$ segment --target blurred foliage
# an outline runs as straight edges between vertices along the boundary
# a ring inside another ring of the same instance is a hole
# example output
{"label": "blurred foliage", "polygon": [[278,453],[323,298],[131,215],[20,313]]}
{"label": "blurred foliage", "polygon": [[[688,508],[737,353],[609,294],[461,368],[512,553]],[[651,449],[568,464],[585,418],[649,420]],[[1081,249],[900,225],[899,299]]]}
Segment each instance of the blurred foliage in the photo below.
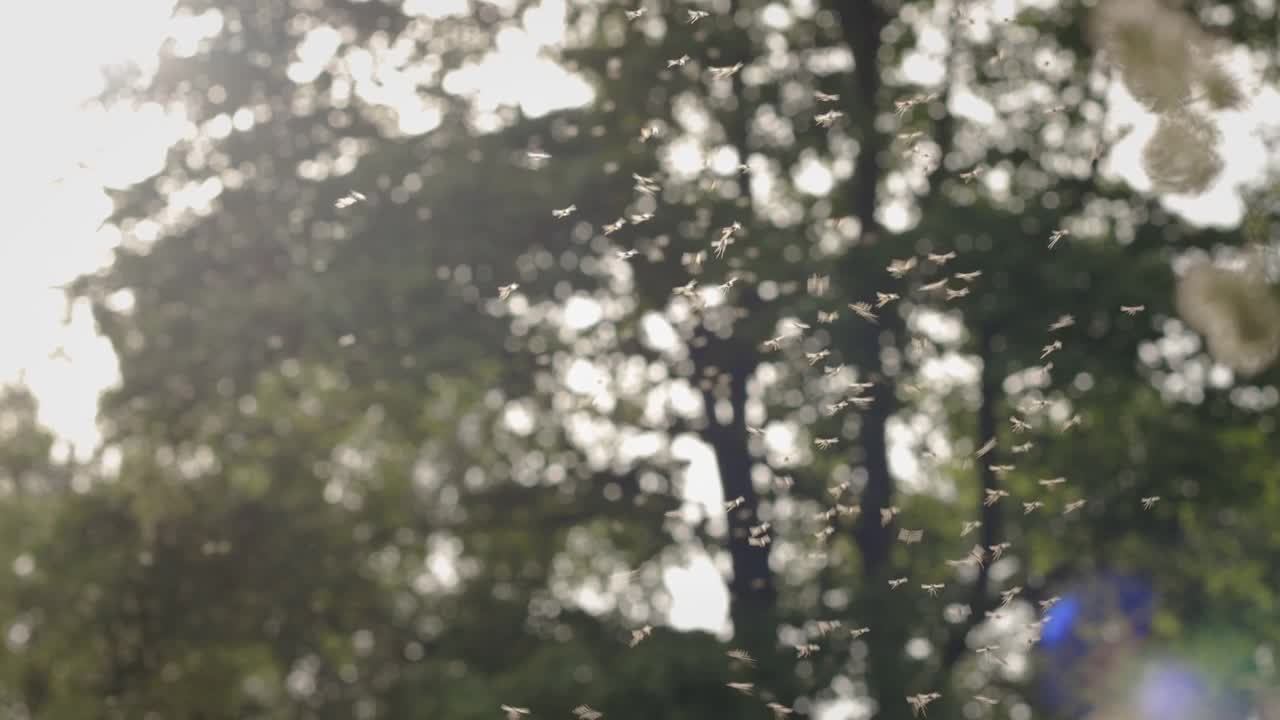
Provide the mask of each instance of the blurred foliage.
{"label": "blurred foliage", "polygon": [[[121,359],[121,383],[102,399],[103,443],[91,464],[61,462],[28,394],[0,397],[1,557],[14,571],[0,589],[9,649],[0,665],[0,701],[14,718],[494,718],[505,703],[551,718],[586,703],[612,719],[769,717],[768,702],[808,712],[824,701],[858,700],[882,719],[912,716],[906,697],[939,691],[928,717],[955,718],[1030,708],[1044,718],[1070,714],[1043,686],[1080,669],[1023,643],[1053,619],[1037,604],[1110,576],[1140,577],[1158,604],[1144,651],[1194,654],[1221,672],[1222,707],[1261,707],[1275,668],[1258,659],[1278,642],[1276,533],[1274,305],[1265,264],[1242,285],[1193,263],[1275,253],[1265,213],[1250,214],[1248,232],[1192,226],[1106,173],[1101,161],[1122,135],[1106,115],[1113,62],[1128,90],[1163,117],[1143,156],[1158,192],[1202,192],[1221,169],[1212,116],[1248,98],[1209,50],[1247,48],[1274,80],[1277,14],[1266,4],[1175,3],[1059,3],[1000,18],[970,2],[717,2],[691,22],[685,4],[567,1],[565,43],[539,51],[577,73],[595,93],[589,104],[542,114],[459,90],[455,80],[533,17],[536,2],[464,2],[459,13],[420,13],[433,4],[334,0],[189,2],[178,12],[219,14],[223,29],[188,56],[170,48],[156,76],[117,72],[103,101],[149,101],[183,109],[192,126],[160,175],[117,194],[114,221],[126,237],[111,266],[75,284]],[[662,570],[704,550],[727,570],[733,639],[662,627],[671,601]],[[687,503],[688,439],[708,448],[729,510]],[[386,98],[397,88],[436,121],[426,132]],[[182,208],[182,189],[217,187],[207,208]],[[1201,650],[1204,627],[1229,627],[1235,641]],[[318,68],[304,68],[318,37],[336,40]],[[895,294],[868,321],[847,306]],[[1081,678],[1097,718],[1118,711]],[[953,567],[978,543],[986,563]],[[923,63],[939,70],[927,84],[907,68]],[[924,530],[920,545],[896,542],[902,529]],[[756,666],[725,657],[731,647],[748,651]],[[1011,664],[977,651],[994,643]],[[753,682],[749,697],[725,683]]]}

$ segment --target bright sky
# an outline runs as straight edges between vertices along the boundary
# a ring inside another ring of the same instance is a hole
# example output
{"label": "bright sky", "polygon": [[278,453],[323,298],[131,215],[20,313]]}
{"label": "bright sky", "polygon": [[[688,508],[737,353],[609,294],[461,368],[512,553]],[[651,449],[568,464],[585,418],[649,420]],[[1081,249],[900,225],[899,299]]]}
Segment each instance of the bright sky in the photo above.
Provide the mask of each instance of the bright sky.
{"label": "bright sky", "polygon": [[[0,142],[0,195],[10,230],[0,248],[0,332],[11,342],[0,355],[0,383],[23,379],[39,395],[43,420],[84,452],[94,443],[96,397],[116,376],[115,360],[108,345],[95,334],[87,308],[75,308],[64,325],[65,303],[57,286],[106,262],[119,234],[100,225],[112,207],[102,187],[127,185],[160,170],[166,145],[181,126],[155,107],[107,112],[84,105],[99,89],[98,71],[104,66],[125,61],[150,64],[167,34],[190,39],[210,30],[202,19],[170,19],[173,0],[132,0],[115,4],[92,0],[45,1],[0,3],[0,26],[7,35],[0,44],[0,77],[12,109]],[[582,85],[555,83],[555,70],[534,56],[538,45],[557,42],[563,22],[562,1],[548,0],[545,11],[532,15],[529,32],[507,31],[501,39],[503,56],[453,79],[454,90],[485,88],[493,100],[515,98],[533,115],[584,98]],[[1210,193],[1195,199],[1170,201],[1171,207],[1200,222],[1235,223],[1243,211],[1234,187],[1259,176],[1266,153],[1255,133],[1261,118],[1280,118],[1280,95],[1272,90],[1256,95],[1250,112],[1224,114],[1226,171]],[[664,575],[674,597],[668,622],[681,629],[725,630],[728,592],[711,558],[702,553],[686,568],[669,568]],[[1114,119],[1136,125],[1134,134],[1111,155],[1111,166],[1141,191],[1150,187],[1138,166],[1138,153],[1156,124],[1122,91],[1115,96]],[[723,499],[707,452],[694,449],[689,501],[714,507]],[[565,89],[557,102],[549,84]],[[434,0],[413,0],[431,10]],[[58,33],[34,31],[57,27]],[[845,706],[851,717],[861,712]]]}
{"label": "bright sky", "polygon": [[126,60],[143,62],[154,58],[165,35],[172,3],[163,0],[105,3],[84,0],[80,2],[33,2],[0,4],[0,26],[6,34],[0,44],[0,83],[8,89],[9,105],[4,134],[0,134],[0,199],[10,228],[0,248],[0,331],[9,342],[0,355],[0,382],[11,382],[23,377],[40,398],[43,420],[84,451],[95,442],[96,397],[116,376],[115,358],[106,342],[96,336],[87,307],[73,308],[70,325],[62,324],[67,308],[58,286],[105,263],[118,235],[109,228],[98,229],[112,208],[102,186],[139,181],[162,167],[164,147],[161,115],[156,108],[110,113],[83,107],[100,89],[99,71],[105,65]]}

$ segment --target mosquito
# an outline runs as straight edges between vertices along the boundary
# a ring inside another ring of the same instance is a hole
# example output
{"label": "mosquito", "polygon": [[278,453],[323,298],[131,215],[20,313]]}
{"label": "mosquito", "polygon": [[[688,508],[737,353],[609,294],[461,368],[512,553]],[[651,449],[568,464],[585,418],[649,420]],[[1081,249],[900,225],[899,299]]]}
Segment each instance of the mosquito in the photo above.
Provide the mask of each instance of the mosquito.
{"label": "mosquito", "polygon": [[916,267],[918,260],[914,256],[906,259],[896,259],[891,261],[887,269],[892,276],[899,279],[905,276],[908,272]]}
{"label": "mosquito", "polygon": [[830,355],[830,351],[825,349],[818,352],[812,353],[805,353],[806,360],[811,367],[817,364]]}
{"label": "mosquito", "polygon": [[882,308],[889,303],[900,299],[899,295],[895,293],[885,293],[877,291],[876,294],[877,301],[875,306],[877,309]]}
{"label": "mosquito", "polygon": [[740,71],[744,67],[743,63],[739,62],[731,66],[715,67],[709,68],[709,72],[714,79],[726,79],[731,77]]}
{"label": "mosquito", "polygon": [[872,310],[870,305],[865,302],[851,303],[848,306],[854,313],[866,320],[873,323],[878,323],[878,319]]}
{"label": "mosquito", "polygon": [[362,202],[367,200],[365,195],[357,191],[352,191],[335,201],[334,207],[338,209],[344,209],[353,205],[358,202]]}
{"label": "mosquito", "polygon": [[968,559],[981,568],[986,563],[986,552],[980,545],[976,545],[969,551]]}
{"label": "mosquito", "polygon": [[920,694],[907,697],[907,701],[912,708],[914,716],[918,717],[926,714],[925,710],[929,704],[942,697],[940,693],[932,692],[934,693]]}
{"label": "mosquito", "polygon": [[1075,323],[1075,319],[1072,315],[1066,314],[1067,315],[1062,315],[1053,323],[1049,325],[1048,330],[1051,332],[1067,328],[1073,326]]}
{"label": "mosquito", "polygon": [[983,498],[982,503],[988,507],[990,507],[996,503],[999,502],[1001,497],[1009,497],[1009,491],[1005,489],[987,488],[987,497]]}
{"label": "mosquito", "polygon": [[882,508],[880,511],[882,527],[886,527],[892,522],[894,518],[900,511],[895,505],[888,508]]}
{"label": "mosquito", "polygon": [[652,633],[654,628],[648,624],[639,629],[631,631],[631,635],[630,646],[634,648],[641,642],[649,637]]}
{"label": "mosquito", "polygon": [[824,128],[831,128],[837,120],[844,116],[844,112],[837,110],[830,110],[830,111],[814,116],[814,120],[817,125]]}
{"label": "mosquito", "polygon": [[813,644],[805,644],[803,645],[796,645],[795,649],[797,653],[797,658],[806,658],[811,656],[811,654],[820,650],[820,646]]}
{"label": "mosquito", "polygon": [[796,712],[792,709],[775,702],[769,702],[766,706],[774,715],[775,720],[780,720]]}

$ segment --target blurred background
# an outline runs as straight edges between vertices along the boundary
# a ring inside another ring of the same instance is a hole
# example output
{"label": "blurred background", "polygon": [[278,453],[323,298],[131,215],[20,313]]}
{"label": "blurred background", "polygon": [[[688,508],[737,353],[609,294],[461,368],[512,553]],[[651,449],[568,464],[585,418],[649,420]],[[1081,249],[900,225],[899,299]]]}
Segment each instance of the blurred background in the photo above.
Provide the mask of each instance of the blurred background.
{"label": "blurred background", "polygon": [[1149,720],[1280,719],[1275,652],[1280,636],[1280,444],[1276,441],[1280,335],[1280,22],[1275,1],[1143,0],[139,0],[127,3],[51,0],[1,8],[0,72],[10,97],[0,178],[8,230],[0,247],[0,707],[5,718],[273,718],[821,718],[1071,718]]}

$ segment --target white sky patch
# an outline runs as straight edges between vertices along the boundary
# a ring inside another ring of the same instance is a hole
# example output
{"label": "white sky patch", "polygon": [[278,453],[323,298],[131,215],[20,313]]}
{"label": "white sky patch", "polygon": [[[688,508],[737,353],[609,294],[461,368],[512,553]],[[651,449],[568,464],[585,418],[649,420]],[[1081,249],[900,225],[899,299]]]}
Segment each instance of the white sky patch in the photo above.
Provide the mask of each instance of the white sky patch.
{"label": "white sky patch", "polygon": [[[1245,52],[1234,52],[1225,56],[1227,67],[1244,88],[1250,104],[1244,111],[1218,112],[1212,115],[1223,134],[1218,149],[1224,160],[1224,170],[1207,192],[1199,196],[1165,196],[1164,203],[1169,209],[1196,223],[1223,226],[1235,226],[1246,211],[1238,192],[1241,187],[1257,183],[1265,170],[1268,155],[1260,133],[1280,127],[1280,96],[1275,87],[1261,85],[1259,75]],[[1151,182],[1142,167],[1142,150],[1156,130],[1158,117],[1144,109],[1121,83],[1114,83],[1108,94],[1110,128],[1132,124],[1133,132],[1113,148],[1104,167],[1118,174],[1138,191],[1151,192]]]}
{"label": "white sky patch", "polygon": [[507,403],[504,412],[504,424],[513,432],[522,436],[529,436],[535,429],[535,417],[523,403]]}
{"label": "white sky patch", "polygon": [[[723,575],[706,552],[696,551],[688,565],[664,572],[664,578],[672,595],[672,606],[669,613],[669,624],[678,629],[702,629],[725,636],[730,627],[728,615],[728,594]],[[688,461],[689,465],[682,474],[680,491],[684,506],[683,521],[695,522],[704,516],[708,518],[708,532],[713,536],[722,536],[728,529],[723,505],[725,501],[712,447],[691,435],[681,435],[672,442],[670,452],[675,459]]]}
{"label": "white sky patch", "polygon": [[791,14],[787,10],[782,4],[775,2],[769,4],[761,11],[760,16],[761,22],[766,26],[772,29],[779,30],[784,30],[791,26],[792,22]]}
{"label": "white sky patch", "polygon": [[697,416],[701,412],[702,400],[700,392],[685,380],[676,380],[666,384],[670,404],[679,414],[689,417]]}
{"label": "white sky patch", "polygon": [[889,199],[879,207],[878,219],[883,226],[891,232],[903,232],[911,226],[912,218],[910,207],[906,202],[900,199]]}
{"label": "white sky patch", "polygon": [[709,160],[709,165],[713,172],[720,175],[729,175],[736,174],[738,166],[742,164],[739,159],[738,154],[735,148],[728,146],[722,146],[714,152]]}
{"label": "white sky patch", "polygon": [[535,23],[535,35],[513,28],[501,30],[496,39],[497,51],[446,76],[443,87],[447,92],[474,97],[481,110],[492,111],[505,104],[516,103],[529,117],[538,117],[557,110],[581,106],[593,98],[592,89],[585,81],[563,70],[554,62],[540,55],[542,47],[537,40],[546,36],[545,19]]}
{"label": "white sky patch", "polygon": [[671,143],[665,151],[667,163],[672,167],[673,175],[680,176],[686,179],[696,176],[705,166],[705,156],[700,145],[694,138],[686,136]]}
{"label": "white sky patch", "polygon": [[906,76],[911,78],[913,82],[929,87],[939,85],[946,77],[945,55],[939,52],[923,52],[919,50],[911,50],[906,53],[902,62],[902,71]]}
{"label": "white sky patch", "polygon": [[812,157],[806,157],[801,163],[799,168],[793,173],[793,180],[796,186],[800,191],[811,195],[822,196],[828,195],[834,186],[835,179],[829,168],[824,164]]}
{"label": "white sky patch", "polygon": [[567,8],[564,0],[546,0],[538,6],[527,10],[523,17],[523,28],[533,42],[544,47],[548,47],[562,43],[565,38]]}
{"label": "white sky patch", "polygon": [[932,358],[926,361],[920,369],[920,374],[926,382],[951,387],[977,383],[980,370],[978,364],[966,357],[953,353],[948,353],[938,358]]}
{"label": "white sky patch", "polygon": [[1011,173],[1003,168],[993,168],[981,174],[980,181],[984,183],[993,196],[999,199],[1007,199],[1011,189]]}
{"label": "white sky patch", "polygon": [[592,394],[599,391],[604,387],[606,377],[604,373],[585,359],[575,359],[568,370],[565,377],[565,385],[573,392],[580,394]]}
{"label": "white sky patch", "polygon": [[671,352],[678,347],[679,337],[674,328],[667,320],[657,313],[649,312],[641,319],[641,329],[644,340],[650,347],[663,352]]}
{"label": "white sky patch", "polygon": [[615,607],[616,603],[613,595],[603,591],[599,582],[593,579],[576,588],[573,592],[573,602],[586,612],[595,615],[600,615],[609,611]]}
{"label": "white sky patch", "polygon": [[967,87],[958,86],[952,90],[949,100],[949,111],[958,116],[967,118],[978,123],[987,124],[997,121],[997,115],[993,106],[987,101],[971,92]]}
{"label": "white sky patch", "polygon": [[912,314],[911,322],[915,330],[923,334],[931,341],[944,344],[953,344],[959,342],[964,334],[964,327],[957,319],[941,312],[927,309],[922,309]]}
{"label": "white sky patch", "polygon": [[909,50],[902,59],[902,70],[911,81],[924,86],[938,86],[947,76],[947,68],[946,61],[948,48],[947,39],[937,27],[929,26],[916,26],[915,30],[919,38],[917,49]]}
{"label": "white sky patch", "polygon": [[309,31],[297,47],[298,60],[289,65],[286,72],[289,79],[296,83],[307,83],[316,79],[341,45],[341,33],[336,29],[329,26],[320,26]]}
{"label": "white sky patch", "polygon": [[771,454],[783,457],[797,453],[799,449],[797,444],[798,434],[794,426],[790,424],[774,422],[768,425],[765,429],[764,439],[767,451]]}
{"label": "white sky patch", "polygon": [[683,631],[703,630],[727,638],[730,627],[728,622],[729,594],[725,582],[713,561],[705,552],[700,550],[692,552],[687,563],[682,566],[665,568],[662,577],[672,596],[672,602],[667,621],[673,629]]}
{"label": "white sky patch", "polygon": [[565,321],[568,327],[574,330],[583,330],[599,322],[603,316],[603,307],[593,299],[579,295],[575,295],[568,300],[564,309]]}
{"label": "white sky patch", "polygon": [[652,456],[661,450],[663,445],[662,436],[655,432],[646,432],[642,433],[631,434],[624,438],[619,449],[620,459],[625,463],[638,459]]}
{"label": "white sky patch", "polygon": [[192,57],[200,50],[200,40],[215,35],[223,30],[224,26],[222,14],[214,8],[196,15],[182,14],[174,17],[171,23],[171,32],[175,41],[174,54],[180,57]]}
{"label": "white sky patch", "polygon": [[[24,110],[6,118],[6,132],[0,136],[0,197],[5,197],[10,237],[22,240],[0,245],[0,326],[12,340],[0,357],[0,383],[25,381],[41,401],[40,420],[76,445],[82,455],[97,442],[96,413],[98,394],[117,379],[117,366],[108,343],[97,334],[87,307],[76,307],[65,326],[66,302],[58,286],[105,263],[121,238],[114,228],[98,227],[113,208],[103,186],[125,186],[162,169],[166,147],[182,133],[182,122],[157,105],[107,110],[85,104],[102,89],[101,68],[126,61],[154,68],[156,54],[166,34],[179,34],[191,45],[221,24],[215,12],[202,19],[170,19],[173,0],[125,3],[77,3],[75,23],[64,22],[69,6],[60,2],[0,4],[0,26],[12,29],[0,45],[0,77],[14,106]],[[53,34],[15,31],[26,27],[57,27]],[[29,71],[35,63],[42,71]]]}
{"label": "white sky patch", "polygon": [[916,456],[915,445],[917,438],[908,425],[892,417],[886,427],[886,432],[889,448],[889,459],[890,469],[893,475],[905,481],[909,487],[905,488],[913,492],[920,492],[923,488],[920,464]]}
{"label": "white sky patch", "polygon": [[714,514],[719,514],[724,500],[712,449],[709,445],[689,435],[683,435],[673,441],[671,451],[675,459],[688,461],[690,464],[685,474],[687,479],[682,490],[682,499],[687,502],[707,508]]}
{"label": "white sky patch", "polygon": [[853,698],[843,697],[839,699],[820,703],[815,703],[813,717],[817,720],[865,720],[872,716],[872,702],[866,698]]}
{"label": "white sky patch", "polygon": [[405,0],[403,11],[407,14],[430,18],[442,18],[467,12],[469,8],[468,0]]}

